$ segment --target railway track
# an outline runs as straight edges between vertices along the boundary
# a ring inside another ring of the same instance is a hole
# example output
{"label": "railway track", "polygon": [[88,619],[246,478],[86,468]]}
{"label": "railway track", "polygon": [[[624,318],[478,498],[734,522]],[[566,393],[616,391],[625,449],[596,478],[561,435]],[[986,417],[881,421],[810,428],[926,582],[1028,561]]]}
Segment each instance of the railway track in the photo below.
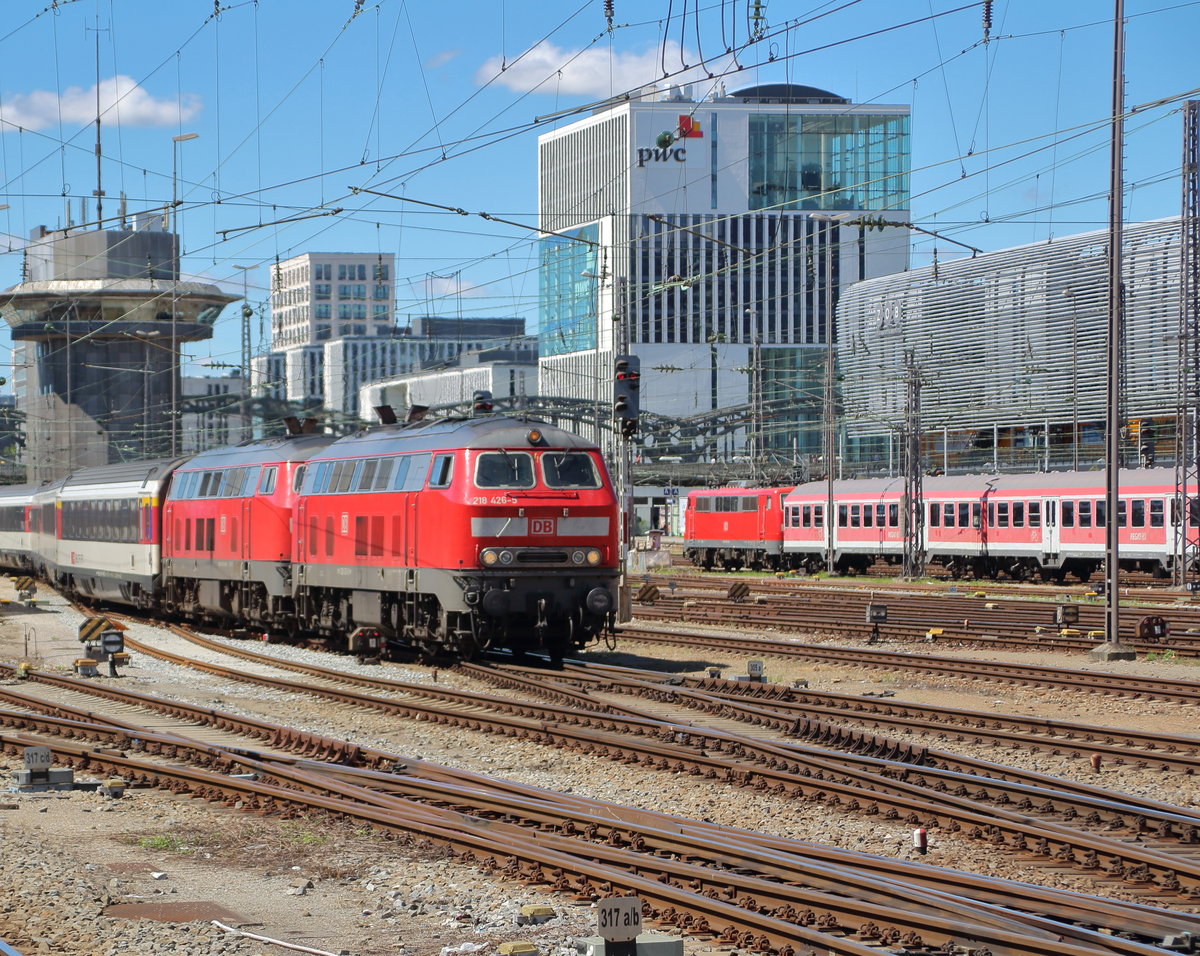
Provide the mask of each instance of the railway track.
{"label": "railway track", "polygon": [[[1085,873],[1100,871],[1108,878],[1151,887],[1163,899],[1200,897],[1200,861],[1167,855],[1162,849],[1126,843],[1109,835],[1084,832],[1069,824],[1074,818],[1094,819],[1129,833],[1129,839],[1144,838],[1148,827],[1136,822],[1150,820],[1163,841],[1186,844],[1200,819],[1143,801],[1135,802],[1057,793],[1034,804],[1034,787],[961,774],[950,784],[924,786],[918,773],[895,759],[879,763],[811,752],[794,744],[778,745],[748,736],[697,727],[694,722],[665,722],[636,707],[607,704],[602,708],[534,706],[526,702],[332,672],[327,669],[284,662],[284,667],[355,685],[394,692],[387,698],[348,690],[342,699],[388,712],[498,733],[526,736],[605,757],[773,791],[798,800],[816,801],[873,816],[999,844],[1073,866]],[[329,696],[337,694],[324,685],[302,685],[174,655],[177,662],[231,679],[243,679],[283,689]],[[188,635],[196,644],[262,663],[262,655]],[[133,643],[134,648],[162,656],[162,652]],[[790,717],[774,721],[785,728],[796,722]],[[862,735],[845,734],[846,741],[860,741]],[[1045,819],[1032,820],[1030,811],[1041,813]]]}
{"label": "railway track", "polygon": [[[995,599],[983,591],[982,597],[891,592],[884,597],[874,592],[836,590],[796,589],[767,582],[752,584],[743,581],[744,595],[732,599],[727,588],[664,588],[652,583],[654,599],[637,602],[636,615],[640,620],[688,620],[716,625],[781,629],[887,641],[970,642],[996,648],[1085,652],[1097,644],[1094,635],[1103,633],[1103,607],[1092,603],[1070,603],[1080,620],[1065,627],[1054,622],[1057,602]],[[1200,608],[1187,605],[1127,605],[1123,614],[1122,642],[1138,651],[1185,657],[1200,657]],[[1171,632],[1165,640],[1138,637],[1139,624],[1146,617],[1163,618]],[[887,623],[875,626],[866,621],[867,604],[887,604]]]}
{"label": "railway track", "polygon": [[[580,895],[638,892],[658,919],[750,949],[788,954],[801,945],[818,945],[827,952],[860,954],[899,946],[906,953],[981,944],[995,952],[1077,954],[1102,952],[1145,953],[1160,936],[1200,930],[1200,919],[1127,904],[1089,902],[1070,894],[1040,891],[1029,896],[1032,913],[1018,917],[986,902],[998,887],[977,879],[983,901],[970,901],[941,889],[915,888],[910,878],[937,883],[937,869],[906,863],[889,873],[876,858],[877,877],[852,870],[855,855],[841,850],[839,865],[811,863],[810,848],[641,811],[634,814],[573,796],[564,797],[342,744],[338,750],[401,774],[223,748],[85,715],[48,717],[3,710],[0,723],[30,726],[38,735],[4,733],[0,742],[8,750],[49,741],[60,760],[125,776],[139,784],[163,786],[269,813],[292,806],[338,813],[392,832],[409,832],[453,846],[463,857],[516,878],[537,880]],[[256,736],[263,728],[240,717],[209,711],[209,717]],[[170,758],[170,766],[122,753],[126,748]],[[285,737],[293,748],[311,751],[315,743],[298,734]],[[1096,932],[1093,925],[1139,936],[1145,941],[1121,939]],[[124,706],[137,707],[150,703],[133,694]],[[1065,911],[1087,925],[1062,924]],[[82,736],[102,743],[97,747],[77,742]],[[182,757],[204,769],[179,767]]]}

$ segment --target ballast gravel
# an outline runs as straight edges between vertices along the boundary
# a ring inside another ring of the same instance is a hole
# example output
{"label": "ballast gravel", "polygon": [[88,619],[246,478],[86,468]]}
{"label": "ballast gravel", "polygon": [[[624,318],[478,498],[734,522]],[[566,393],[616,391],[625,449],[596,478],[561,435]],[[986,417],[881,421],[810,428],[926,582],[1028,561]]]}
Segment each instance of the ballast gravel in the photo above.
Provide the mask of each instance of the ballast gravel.
{"label": "ballast gravel", "polygon": [[[577,940],[595,931],[592,907],[531,887],[506,883],[455,861],[448,852],[416,839],[390,840],[325,819],[271,820],[168,793],[138,789],[117,800],[81,792],[28,796],[1,793],[0,835],[0,937],[23,953],[269,954],[286,952],[272,943],[239,937],[212,922],[321,952],[356,955],[493,952],[500,943],[529,939],[544,955],[575,956]],[[418,758],[543,787],[684,816],[882,855],[915,859],[909,828],[719,783],[607,762],[593,757],[449,726],[408,720],[182,669],[139,653],[121,681],[135,689],[273,720]],[[812,688],[859,694],[887,689],[903,700],[972,707],[985,712],[1037,713],[1058,719],[1168,729],[1195,736],[1192,716],[1176,705],[872,672],[767,659],[769,677],[783,681],[806,679]],[[1089,767],[1023,751],[1004,751],[947,740],[922,739],[927,744],[1194,807],[1199,805],[1195,778],[1124,767],[1096,776]],[[79,649],[73,635],[82,617],[49,596],[38,610],[10,606],[0,617],[0,662],[28,659],[39,668],[67,670]],[[961,835],[934,834],[925,862],[1083,892],[1098,892],[1094,883],[1071,871],[1044,869]],[[626,644],[598,658],[628,665],[657,656],[681,672],[700,673],[710,665],[740,672],[745,662],[715,650],[700,661],[694,651]],[[420,683],[438,683],[496,694],[512,694],[450,673],[412,665],[365,666],[337,657],[338,668]],[[130,903],[212,904],[205,918],[170,923],[111,915],[111,906]],[[1137,662],[1129,672],[1197,680],[1200,670],[1184,662]],[[329,657],[280,645],[254,645],[253,650],[330,667]],[[546,902],[556,916],[537,925],[517,921],[521,905]],[[1010,659],[1084,666],[1061,655],[1003,655]],[[177,640],[138,625],[130,633],[163,645]],[[689,954],[716,948],[709,941],[688,940]],[[1108,895],[1139,901],[1143,898],[1108,885]],[[20,761],[9,756],[2,765],[14,769]],[[973,653],[938,647],[938,653]]]}

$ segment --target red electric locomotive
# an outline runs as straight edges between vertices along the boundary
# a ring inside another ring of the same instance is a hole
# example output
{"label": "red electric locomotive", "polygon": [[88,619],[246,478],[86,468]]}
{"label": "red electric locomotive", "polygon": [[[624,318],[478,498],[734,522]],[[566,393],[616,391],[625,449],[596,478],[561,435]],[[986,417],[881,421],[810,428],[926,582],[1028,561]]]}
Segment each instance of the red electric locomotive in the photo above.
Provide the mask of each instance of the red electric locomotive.
{"label": "red electric locomotive", "polygon": [[519,651],[541,648],[557,657],[611,629],[618,564],[616,497],[598,448],[561,429],[529,421],[489,416],[387,425],[343,438],[316,454],[305,467],[298,505],[293,560],[296,576],[297,624],[303,630],[331,634],[374,626],[391,639],[429,651],[468,656],[494,645]]}
{"label": "red electric locomotive", "polygon": [[716,565],[728,570],[776,568],[782,567],[782,502],[792,487],[773,488],[728,488],[689,492],[684,517],[684,554],[696,565],[709,571]]}
{"label": "red electric locomotive", "polygon": [[288,628],[293,610],[292,539],[297,494],[295,476],[302,463],[334,442],[332,435],[298,434],[247,442],[204,452],[182,463],[176,471],[164,506],[163,563],[166,608],[193,617],[228,623],[232,621]]}

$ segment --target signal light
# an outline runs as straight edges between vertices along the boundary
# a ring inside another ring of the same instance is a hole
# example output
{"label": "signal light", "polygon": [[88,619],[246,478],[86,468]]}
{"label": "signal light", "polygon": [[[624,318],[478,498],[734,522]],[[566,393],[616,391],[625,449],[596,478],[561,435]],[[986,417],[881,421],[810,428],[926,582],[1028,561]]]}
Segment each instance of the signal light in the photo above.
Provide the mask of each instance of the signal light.
{"label": "signal light", "polygon": [[473,412],[479,414],[491,413],[494,409],[494,405],[492,401],[492,392],[484,390],[474,391],[473,398]]}
{"label": "signal light", "polygon": [[613,404],[614,416],[620,435],[627,439],[635,436],[638,430],[638,420],[640,408],[640,361],[636,356],[618,355],[615,359],[615,370]]}

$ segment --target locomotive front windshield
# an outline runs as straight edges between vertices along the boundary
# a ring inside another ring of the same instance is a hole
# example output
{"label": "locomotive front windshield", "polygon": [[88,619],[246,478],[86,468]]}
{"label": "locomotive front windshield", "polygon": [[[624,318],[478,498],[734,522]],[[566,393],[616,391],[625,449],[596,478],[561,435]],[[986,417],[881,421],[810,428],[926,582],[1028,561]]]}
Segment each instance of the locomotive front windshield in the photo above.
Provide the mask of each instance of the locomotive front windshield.
{"label": "locomotive front windshield", "polygon": [[476,458],[475,471],[475,486],[481,489],[526,489],[534,487],[535,482],[532,455],[522,452],[490,452],[481,454]]}
{"label": "locomotive front windshield", "polygon": [[[480,453],[475,460],[475,486],[480,489],[529,489],[535,487],[536,479],[534,456],[527,452],[514,452],[501,451]],[[596,489],[601,487],[601,477],[591,457],[585,453],[571,452],[545,452],[539,456],[543,486],[554,489]]]}
{"label": "locomotive front windshield", "polygon": [[600,478],[591,456],[584,453],[566,453],[548,452],[540,456],[545,484],[551,488],[591,489],[600,488]]}

